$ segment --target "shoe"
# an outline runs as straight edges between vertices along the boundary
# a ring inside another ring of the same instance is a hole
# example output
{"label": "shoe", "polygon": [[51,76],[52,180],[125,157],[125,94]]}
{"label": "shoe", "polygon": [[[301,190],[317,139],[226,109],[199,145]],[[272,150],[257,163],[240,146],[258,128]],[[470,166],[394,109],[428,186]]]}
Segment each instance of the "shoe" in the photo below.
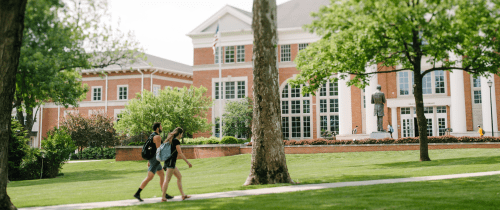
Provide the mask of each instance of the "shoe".
{"label": "shoe", "polygon": [[167,194],[165,194],[165,197],[168,199],[173,199],[174,197]]}
{"label": "shoe", "polygon": [[137,194],[133,194],[135,195],[133,196],[141,202],[143,202],[143,200],[139,197],[141,196]]}
{"label": "shoe", "polygon": [[184,196],[182,196],[182,200],[184,200],[190,198],[192,196],[186,195]]}

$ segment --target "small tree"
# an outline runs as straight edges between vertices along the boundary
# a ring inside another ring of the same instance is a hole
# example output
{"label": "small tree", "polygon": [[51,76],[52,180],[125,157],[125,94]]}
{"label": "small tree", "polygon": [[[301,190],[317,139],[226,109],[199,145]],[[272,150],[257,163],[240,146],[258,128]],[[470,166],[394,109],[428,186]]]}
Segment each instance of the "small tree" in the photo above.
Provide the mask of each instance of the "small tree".
{"label": "small tree", "polygon": [[121,116],[120,120],[115,127],[117,131],[131,135],[136,135],[145,132],[151,132],[152,126],[154,122],[161,122],[165,133],[172,130],[177,127],[182,127],[186,134],[192,134],[198,132],[204,132],[211,129],[212,124],[208,123],[206,116],[213,102],[211,98],[204,95],[207,89],[203,87],[197,88],[193,86],[189,88],[177,88],[161,90],[158,96],[154,96],[150,91],[144,91],[142,97],[138,94],[135,99],[130,100]]}
{"label": "small tree", "polygon": [[90,116],[89,117],[78,114],[74,115],[70,113],[62,123],[62,127],[66,128],[74,143],[79,149],[79,154],[81,154],[82,149],[85,147],[99,147],[101,150],[101,156],[104,156],[103,151],[104,147],[108,147],[116,145],[118,142],[118,138],[115,128],[114,130],[113,119],[112,117],[108,117],[103,114],[99,114]]}
{"label": "small tree", "polygon": [[27,153],[29,147],[27,143],[29,139],[26,138],[26,131],[20,123],[16,120],[11,120],[11,133],[9,141],[8,165],[8,176],[10,180],[15,180],[21,177],[21,164],[23,159]]}
{"label": "small tree", "polygon": [[251,123],[253,116],[253,103],[251,99],[247,97],[245,100],[235,101],[227,103],[225,107],[225,112],[223,115],[223,120],[224,124],[222,128],[224,135],[234,136],[239,135],[245,135],[250,138],[251,134]]}

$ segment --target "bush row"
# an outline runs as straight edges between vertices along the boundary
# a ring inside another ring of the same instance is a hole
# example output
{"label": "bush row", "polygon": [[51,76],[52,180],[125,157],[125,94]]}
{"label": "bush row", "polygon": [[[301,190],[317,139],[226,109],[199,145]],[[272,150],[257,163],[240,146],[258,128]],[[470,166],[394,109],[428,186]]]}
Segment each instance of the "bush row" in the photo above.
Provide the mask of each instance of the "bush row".
{"label": "bush row", "polygon": [[[242,139],[238,139],[232,136],[226,136],[221,139],[223,140],[221,140],[217,137],[212,137],[205,138],[207,137],[189,138],[184,138],[184,145],[193,145],[214,144],[241,144],[251,141],[248,139],[246,140]],[[137,141],[135,142],[131,142],[127,145],[132,146],[140,146],[144,145],[144,141]]]}
{"label": "bush row", "polygon": [[114,159],[116,155],[115,148],[104,148],[102,152],[101,153],[101,148],[97,147],[88,147],[90,148],[86,148],[80,153],[74,154],[76,153],[71,154],[71,160],[84,159]]}
{"label": "bush row", "polygon": [[[351,140],[326,140],[321,138],[317,139],[303,140],[283,140],[285,145],[338,145],[361,144],[400,144],[415,143],[419,143],[419,137],[405,137],[407,138],[394,139],[390,138],[378,139],[373,139]],[[449,136],[441,136],[437,137],[428,137],[428,143],[461,143],[484,142],[500,142],[500,137],[482,137],[484,138],[477,137],[473,137],[465,136],[461,137]],[[251,141],[248,145],[249,146],[253,145]]]}

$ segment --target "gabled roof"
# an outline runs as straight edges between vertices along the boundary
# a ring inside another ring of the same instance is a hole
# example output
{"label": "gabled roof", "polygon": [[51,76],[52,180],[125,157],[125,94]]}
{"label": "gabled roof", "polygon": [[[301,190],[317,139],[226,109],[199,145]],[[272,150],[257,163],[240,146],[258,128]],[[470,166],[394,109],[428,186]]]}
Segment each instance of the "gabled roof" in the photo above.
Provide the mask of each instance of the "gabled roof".
{"label": "gabled roof", "polygon": [[[304,25],[312,22],[311,12],[317,12],[321,6],[325,6],[330,4],[330,0],[292,0],[277,6],[277,13],[278,29],[291,28],[300,28]],[[221,22],[219,29],[221,31],[230,31],[247,30],[251,29],[252,17],[252,12],[247,11],[228,5],[227,5],[220,10],[188,34],[187,35],[203,34],[209,32],[214,34],[218,19],[229,14],[241,20],[242,24],[239,26],[235,26],[236,21]]]}
{"label": "gabled roof", "polygon": [[192,71],[192,66],[187,65],[173,61],[155,56],[150,54],[145,53],[145,57],[147,58],[145,62],[147,65],[151,65],[152,67],[156,67],[164,69],[172,70],[176,70],[192,74],[193,70]]}

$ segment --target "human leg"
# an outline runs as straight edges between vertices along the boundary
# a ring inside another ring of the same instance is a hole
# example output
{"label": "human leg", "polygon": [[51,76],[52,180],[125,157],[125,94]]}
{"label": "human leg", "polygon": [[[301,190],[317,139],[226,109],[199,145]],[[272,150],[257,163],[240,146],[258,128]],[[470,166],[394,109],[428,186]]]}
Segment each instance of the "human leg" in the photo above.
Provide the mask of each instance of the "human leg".
{"label": "human leg", "polygon": [[154,177],[154,173],[150,171],[148,171],[147,177],[142,181],[140,186],[138,190],[134,195],[134,197],[138,199],[138,200],[142,202],[143,201],[140,196],[141,191],[142,191],[153,178]]}
{"label": "human leg", "polygon": [[174,171],[174,175],[176,176],[177,180],[177,182],[178,188],[182,196],[182,200],[186,200],[184,199],[189,198],[191,197],[187,195],[183,192],[182,181],[182,176],[178,168],[176,167]]}
{"label": "human leg", "polygon": [[165,196],[167,191],[169,182],[170,182],[171,178],[174,173],[174,169],[172,168],[167,168],[166,175],[166,179],[163,184],[162,189],[162,201],[166,201],[168,199]]}

